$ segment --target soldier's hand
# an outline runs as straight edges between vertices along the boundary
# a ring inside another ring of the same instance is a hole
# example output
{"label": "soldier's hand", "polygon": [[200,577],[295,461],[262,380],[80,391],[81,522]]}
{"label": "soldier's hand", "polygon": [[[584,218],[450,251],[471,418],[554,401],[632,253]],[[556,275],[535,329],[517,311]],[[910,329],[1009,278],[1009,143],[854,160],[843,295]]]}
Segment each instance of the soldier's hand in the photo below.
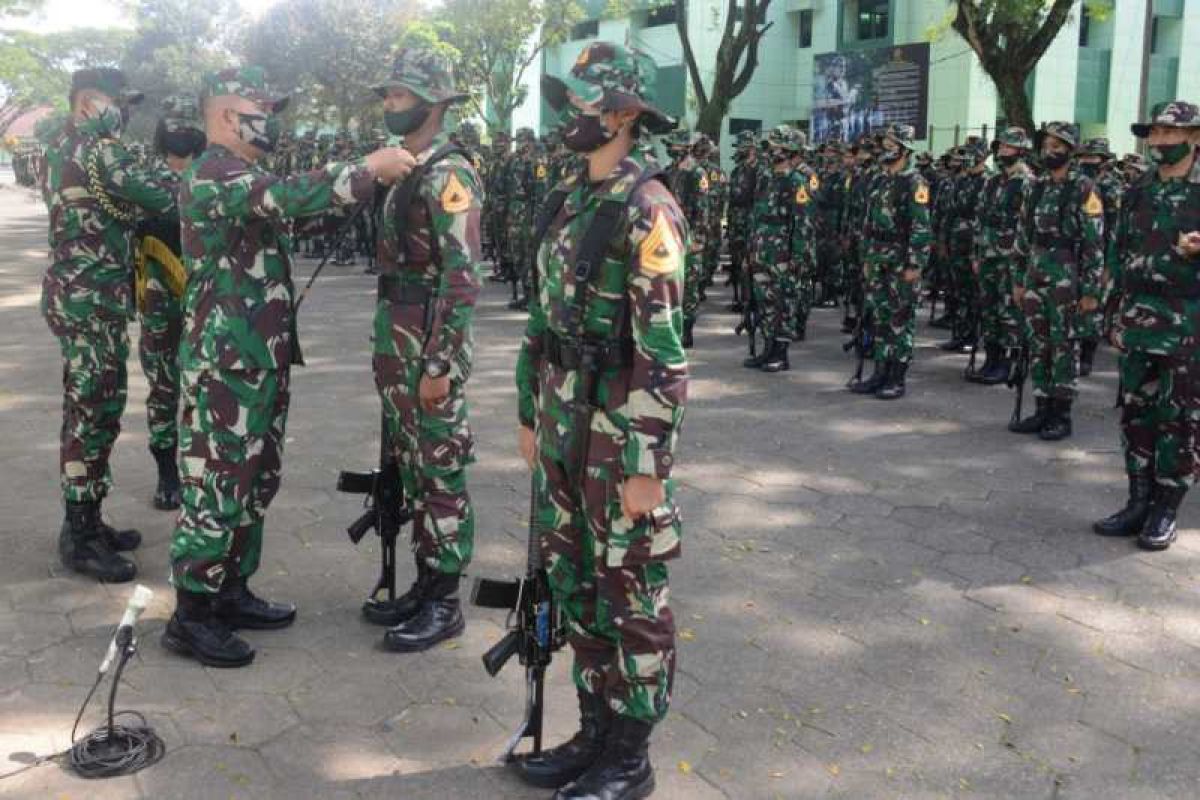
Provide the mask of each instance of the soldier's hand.
{"label": "soldier's hand", "polygon": [[636,475],[626,478],[623,484],[621,496],[622,513],[631,520],[637,520],[646,515],[665,502],[665,488],[662,480],[648,476]]}
{"label": "soldier's hand", "polygon": [[920,276],[919,270],[913,269],[905,269],[902,274],[902,278],[905,283],[911,284],[917,281]]}
{"label": "soldier's hand", "polygon": [[1098,301],[1095,297],[1085,296],[1080,299],[1079,306],[1079,310],[1083,313],[1090,313],[1096,310],[1100,306]]}
{"label": "soldier's hand", "polygon": [[1022,286],[1015,286],[1013,290],[1013,296],[1015,303],[1019,306],[1023,303],[1023,299],[1025,295],[1025,288]]}
{"label": "soldier's hand", "polygon": [[416,164],[415,160],[411,153],[400,147],[385,147],[377,150],[366,156],[366,163],[368,168],[380,183],[390,184],[406,177]]}
{"label": "soldier's hand", "polygon": [[448,374],[438,378],[432,378],[426,375],[421,378],[419,385],[419,398],[423,411],[432,412],[436,406],[445,400],[450,390],[450,378]]}
{"label": "soldier's hand", "polygon": [[1195,257],[1200,254],[1200,231],[1194,231],[1187,233],[1182,233],[1179,235],[1178,248],[1186,257]]}
{"label": "soldier's hand", "polygon": [[536,435],[533,428],[522,425],[518,427],[518,445],[520,454],[531,470],[534,468],[537,454]]}
{"label": "soldier's hand", "polygon": [[980,272],[980,265],[978,261],[972,261],[971,267],[972,271],[975,276],[979,276]]}

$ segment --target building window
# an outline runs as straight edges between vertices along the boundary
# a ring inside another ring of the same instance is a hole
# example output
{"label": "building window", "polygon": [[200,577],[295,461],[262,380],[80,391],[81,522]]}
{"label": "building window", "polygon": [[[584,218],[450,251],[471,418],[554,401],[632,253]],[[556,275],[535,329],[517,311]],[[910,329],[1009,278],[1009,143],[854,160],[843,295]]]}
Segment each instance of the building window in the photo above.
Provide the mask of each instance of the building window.
{"label": "building window", "polygon": [[1082,8],[1080,16],[1079,39],[1079,47],[1087,47],[1089,44],[1091,15],[1086,4]]}
{"label": "building window", "polygon": [[581,40],[591,38],[598,36],[598,20],[588,20],[575,25],[571,28],[570,35],[570,40]]}
{"label": "building window", "polygon": [[667,25],[675,25],[677,18],[677,6],[672,2],[651,9],[648,13],[645,28]]}
{"label": "building window", "polygon": [[859,0],[857,11],[857,40],[862,41],[887,38],[889,27],[889,0]]}
{"label": "building window", "polygon": [[813,10],[807,9],[799,12],[799,30],[798,47],[804,49],[812,47],[813,22]]}
{"label": "building window", "polygon": [[1151,32],[1151,41],[1150,50],[1152,55],[1156,55],[1159,54],[1158,43],[1159,45],[1159,17],[1155,15],[1152,19]]}
{"label": "building window", "polygon": [[742,118],[730,118],[728,124],[728,129],[730,134],[735,136],[743,131],[750,131],[756,134],[760,132],[762,128],[762,120]]}

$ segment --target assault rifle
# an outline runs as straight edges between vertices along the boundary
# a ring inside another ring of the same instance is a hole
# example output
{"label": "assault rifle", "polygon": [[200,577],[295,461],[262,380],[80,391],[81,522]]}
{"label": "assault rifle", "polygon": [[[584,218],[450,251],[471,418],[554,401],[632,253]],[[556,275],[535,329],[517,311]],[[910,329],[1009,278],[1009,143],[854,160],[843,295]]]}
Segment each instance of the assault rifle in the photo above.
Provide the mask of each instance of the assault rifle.
{"label": "assault rifle", "polygon": [[1010,426],[1021,421],[1023,406],[1024,386],[1028,375],[1030,358],[1028,346],[1026,342],[1019,347],[1011,361],[1012,366],[1006,385],[1016,390],[1014,407],[1010,421]]}
{"label": "assault rifle", "polygon": [[857,359],[856,370],[848,386],[852,387],[861,381],[865,362],[873,350],[873,323],[872,314],[865,306],[865,288],[860,295],[857,311],[856,325],[851,339],[843,344],[843,352],[855,351]]}

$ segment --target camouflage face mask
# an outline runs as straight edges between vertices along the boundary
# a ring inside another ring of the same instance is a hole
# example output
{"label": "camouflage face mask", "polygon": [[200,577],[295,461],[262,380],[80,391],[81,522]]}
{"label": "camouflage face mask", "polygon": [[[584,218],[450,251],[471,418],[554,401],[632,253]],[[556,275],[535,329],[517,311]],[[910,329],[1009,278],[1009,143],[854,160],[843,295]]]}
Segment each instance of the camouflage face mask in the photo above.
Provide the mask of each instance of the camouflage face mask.
{"label": "camouflage face mask", "polygon": [[275,149],[282,130],[279,118],[275,115],[251,114],[246,114],[238,112],[239,127],[238,136],[246,143],[257,148],[265,153],[272,153]]}
{"label": "camouflage face mask", "polygon": [[95,118],[105,133],[112,138],[120,138],[126,123],[128,114],[115,104],[109,103],[98,108]]}
{"label": "camouflage face mask", "polygon": [[1149,146],[1148,151],[1149,158],[1158,166],[1172,166],[1186,159],[1193,149],[1193,145],[1188,142],[1180,142],[1169,145]]}

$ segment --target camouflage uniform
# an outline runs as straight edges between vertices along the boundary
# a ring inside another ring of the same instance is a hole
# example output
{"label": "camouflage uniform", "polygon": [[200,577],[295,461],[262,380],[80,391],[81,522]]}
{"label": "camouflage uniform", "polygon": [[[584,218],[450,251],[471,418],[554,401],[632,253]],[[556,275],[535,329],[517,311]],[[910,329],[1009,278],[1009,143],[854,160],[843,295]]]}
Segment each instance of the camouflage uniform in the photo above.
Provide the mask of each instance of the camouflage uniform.
{"label": "camouflage uniform", "polygon": [[[639,181],[646,168],[645,156],[634,151],[597,186],[589,186],[584,173],[569,176],[560,188],[569,192],[537,254],[536,293],[516,369],[520,424],[537,431],[538,462],[535,471],[535,518],[551,586],[566,617],[568,641],[575,654],[574,679],[583,696],[601,695],[620,718],[655,723],[668,712],[675,662],[674,621],[668,602],[667,561],[681,554],[678,516],[667,526],[654,526],[649,519],[629,520],[621,511],[620,489],[626,477],[645,476],[666,480],[669,499],[676,442],[683,416],[688,380],[687,363],[681,343],[683,264],[688,242],[686,219],[668,190],[658,180]],[[612,102],[615,94],[641,110],[645,124],[670,125],[662,113],[650,110],[647,86],[653,86],[653,64],[644,57],[608,43],[594,43],[585,51],[567,79],[543,77],[544,95],[561,108],[567,87],[586,102]],[[574,252],[602,200],[627,201],[626,214],[585,291],[575,284]],[[578,367],[560,359],[562,346],[581,337],[608,345],[611,355],[597,372],[596,390],[591,398],[572,397],[581,379]],[[578,402],[593,405],[589,431],[577,430],[575,411]],[[580,464],[569,455],[587,443]]]}
{"label": "camouflage uniform", "polygon": [[729,190],[729,178],[720,165],[720,151],[706,135],[702,135],[699,144],[702,154],[698,162],[706,170],[709,187],[709,200],[705,225],[705,247],[703,255],[703,274],[702,285],[711,285],[719,264],[723,233],[722,227]]}
{"label": "camouflage uniform", "polygon": [[517,150],[508,162],[502,191],[508,202],[505,224],[505,243],[507,247],[507,260],[513,271],[513,308],[521,307],[528,300],[532,258],[532,242],[534,219],[547,176],[546,167],[537,152],[537,143],[531,128],[521,128],[516,133]]}
{"label": "camouflage uniform", "polygon": [[[168,172],[151,172],[140,167],[119,140],[120,114],[115,119],[95,118],[72,120],[59,127],[48,142],[42,191],[49,213],[49,242],[52,262],[42,283],[41,311],[60,346],[63,362],[63,418],[60,447],[60,475],[64,499],[69,503],[99,503],[112,485],[108,458],[117,437],[126,400],[127,324],[133,312],[133,228],[138,208],[149,214],[163,214],[174,209],[175,178]],[[131,103],[135,98],[125,93],[123,76],[115,70],[86,70],[88,87]]]}
{"label": "camouflage uniform", "polygon": [[[924,179],[910,162],[893,174],[887,170],[888,144],[906,150],[911,159],[912,126],[892,124],[886,133],[880,172],[873,181],[865,205],[864,225],[861,231],[863,248],[865,307],[873,321],[875,374],[869,379],[850,387],[857,393],[874,393],[883,400],[903,397],[907,370],[912,359],[919,277],[928,265],[932,241],[929,214],[929,189]],[[903,274],[909,270],[917,272],[917,280],[906,281]]]}
{"label": "camouflage uniform", "polygon": [[[468,423],[465,388],[473,363],[472,322],[475,302],[481,287],[480,223],[484,196],[481,181],[471,162],[459,151],[436,160],[419,178],[405,217],[400,221],[395,205],[405,187],[398,183],[385,198],[378,247],[381,295],[375,316],[373,370],[385,413],[389,443],[399,468],[404,491],[415,512],[412,547],[418,562],[440,574],[459,575],[471,560],[474,536],[474,514],[466,486],[466,466],[474,461],[473,442]],[[406,49],[397,54],[390,83],[403,86],[430,103],[465,98],[454,90],[450,67],[442,58],[420,49]],[[418,392],[420,381],[432,364],[441,365],[450,377],[450,394],[431,412],[422,410]],[[423,151],[413,154],[422,165],[450,141],[440,131]]]}
{"label": "camouflage uniform", "polygon": [[685,277],[683,302],[684,345],[691,347],[692,330],[699,313],[703,275],[703,258],[707,242],[707,223],[711,203],[710,194],[711,187],[706,169],[690,151],[695,135],[686,139],[689,150],[675,166],[673,187],[675,196],[684,213],[692,236],[689,250],[686,255]]}
{"label": "camouflage uniform", "polygon": [[[183,252],[189,278],[184,297],[184,329],[179,357],[184,400],[180,442],[184,502],[171,547],[172,583],[184,592],[215,595],[229,578],[247,578],[258,569],[266,511],[278,488],[290,390],[290,366],[296,353],[289,219],[318,216],[337,206],[370,201],[373,195],[374,179],[361,161],[329,164],[320,169],[280,179],[218,145],[210,145],[184,174],[180,200]],[[286,102],[269,96],[262,71],[255,66],[206,74],[203,87],[206,97],[236,95],[252,99],[277,114]]]}
{"label": "camouflage uniform", "polygon": [[747,154],[755,147],[754,134],[749,131],[743,131],[738,135],[735,154],[735,165],[729,178],[727,235],[730,258],[730,275],[734,290],[734,304],[731,310],[741,312],[741,304],[747,300],[742,294],[745,286],[743,270],[747,268],[746,257],[750,233],[751,213],[755,198],[759,168],[759,160],[749,161]]}
{"label": "camouflage uniform", "polygon": [[[1090,297],[1099,301],[1103,260],[1103,205],[1091,180],[1072,171],[1060,182],[1047,173],[1032,185],[1017,239],[1023,255],[1015,284],[1026,289],[1021,307],[1027,328],[1031,378],[1041,417],[1034,415],[1015,432],[1038,432],[1043,438],[1056,439],[1070,434],[1070,408],[1075,395],[1075,358],[1072,343],[1078,324],[1076,311],[1081,298]],[[1078,130],[1073,124],[1047,123],[1039,133],[1039,140],[1052,135],[1074,148],[1078,146]]]}
{"label": "camouflage uniform", "polygon": [[[1033,177],[1027,165],[1022,160],[1011,169],[1004,167],[987,177],[979,194],[979,206],[974,236],[974,252],[978,270],[980,327],[986,353],[985,365],[979,370],[979,382],[995,385],[1008,379],[1010,363],[1006,354],[1019,348],[1022,341],[1020,313],[1013,300],[1013,269],[1019,254],[1017,247],[1018,228]],[[1032,146],[1027,133],[1022,128],[1010,127],[1001,133],[998,143],[1027,151]]]}
{"label": "camouflage uniform", "polygon": [[945,267],[956,296],[954,305],[956,312],[953,318],[951,339],[942,349],[957,351],[966,347],[976,347],[980,320],[980,286],[973,267],[976,262],[975,235],[980,204],[980,192],[989,175],[979,169],[986,161],[987,153],[982,147],[962,147],[966,170],[953,184],[950,196],[946,198],[946,233],[948,261]]}
{"label": "camouflage uniform", "polygon": [[[1105,167],[1113,157],[1106,138],[1094,138],[1084,142],[1078,154],[1076,169],[1092,180],[1104,207],[1102,251],[1105,255],[1105,267],[1102,279],[1101,296],[1107,298],[1111,283],[1111,266],[1109,262],[1124,187],[1120,179]],[[1080,344],[1079,375],[1084,377],[1090,374],[1104,321],[1104,311],[1106,304],[1102,301],[1099,307],[1090,313],[1079,315],[1076,331]],[[1100,157],[1100,163],[1084,163],[1081,159],[1089,157]]]}
{"label": "camouflage uniform", "polygon": [[[797,218],[792,227],[793,270],[796,290],[792,296],[794,309],[790,315],[793,326],[788,330],[796,341],[805,341],[807,324],[811,310],[816,300],[818,273],[817,259],[819,215],[819,203],[825,189],[817,172],[803,160],[792,167],[805,191],[796,191]],[[792,134],[798,152],[802,152],[805,142],[805,133],[795,130]]]}
{"label": "camouflage uniform", "polygon": [[[1164,179],[1155,168],[1126,191],[1115,234],[1114,285],[1120,296],[1120,313],[1113,337],[1121,348],[1120,368],[1124,405],[1121,417],[1121,438],[1130,485],[1130,501],[1124,510],[1096,524],[1096,532],[1108,535],[1139,535],[1139,545],[1150,550],[1164,550],[1176,539],[1176,511],[1200,472],[1197,450],[1200,446],[1200,277],[1196,256],[1186,256],[1180,247],[1180,236],[1200,230],[1200,160],[1192,146],[1184,142],[1171,153],[1165,146],[1158,152],[1165,166],[1192,159],[1190,171],[1184,177]],[[1156,110],[1152,123],[1133,125],[1135,136],[1148,137],[1152,125],[1195,131],[1200,125],[1200,107],[1175,100]]]}
{"label": "camouflage uniform", "polygon": [[512,154],[509,150],[509,138],[507,132],[496,133],[487,161],[488,165],[485,187],[485,198],[484,217],[489,253],[494,263],[496,279],[506,279],[506,272],[509,266],[505,255],[507,251],[505,222],[507,217],[508,197],[506,187],[506,174]]}

